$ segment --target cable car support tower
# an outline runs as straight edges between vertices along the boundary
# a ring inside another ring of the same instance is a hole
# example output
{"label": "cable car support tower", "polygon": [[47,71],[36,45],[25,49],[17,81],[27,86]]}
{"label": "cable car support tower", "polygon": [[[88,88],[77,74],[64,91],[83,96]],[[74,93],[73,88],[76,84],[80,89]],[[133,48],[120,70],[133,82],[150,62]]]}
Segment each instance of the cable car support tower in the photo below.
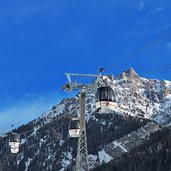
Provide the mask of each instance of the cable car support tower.
{"label": "cable car support tower", "polygon": [[82,76],[86,77],[88,76],[93,77],[97,77],[97,75],[89,74],[79,74],[65,73],[66,76],[69,82],[69,83],[64,85],[63,88],[63,90],[65,90],[69,92],[73,90],[80,90],[80,105],[81,103],[80,112],[80,118],[79,116],[80,124],[80,131],[78,139],[77,153],[76,162],[75,171],[89,171],[88,153],[87,146],[86,128],[85,121],[86,100],[86,92],[90,90],[94,89],[94,88],[93,84],[84,84],[72,83],[71,78],[71,76]]}

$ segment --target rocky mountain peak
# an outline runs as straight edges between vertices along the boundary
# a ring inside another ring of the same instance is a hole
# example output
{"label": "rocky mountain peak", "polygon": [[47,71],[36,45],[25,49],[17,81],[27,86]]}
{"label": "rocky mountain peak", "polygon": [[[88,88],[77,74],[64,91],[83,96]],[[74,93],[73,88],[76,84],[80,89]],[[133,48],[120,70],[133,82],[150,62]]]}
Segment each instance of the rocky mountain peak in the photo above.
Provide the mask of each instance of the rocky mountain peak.
{"label": "rocky mountain peak", "polygon": [[127,70],[122,72],[117,78],[118,78],[121,79],[119,78],[123,79],[127,78],[131,79],[135,79],[140,77],[138,75],[133,68],[132,67]]}
{"label": "rocky mountain peak", "polygon": [[127,70],[122,72],[117,78],[118,79],[127,79],[127,81],[132,83],[135,84],[140,83],[141,85],[142,81],[141,77],[139,77],[139,76],[132,67]]}
{"label": "rocky mountain peak", "polygon": [[135,77],[136,76],[137,78],[138,75],[132,67],[130,68],[126,71],[126,74],[130,77]]}
{"label": "rocky mountain peak", "polygon": [[126,78],[130,79],[131,80],[135,80],[136,81],[140,79],[140,78],[133,68],[132,67],[128,69],[129,70],[124,71]]}

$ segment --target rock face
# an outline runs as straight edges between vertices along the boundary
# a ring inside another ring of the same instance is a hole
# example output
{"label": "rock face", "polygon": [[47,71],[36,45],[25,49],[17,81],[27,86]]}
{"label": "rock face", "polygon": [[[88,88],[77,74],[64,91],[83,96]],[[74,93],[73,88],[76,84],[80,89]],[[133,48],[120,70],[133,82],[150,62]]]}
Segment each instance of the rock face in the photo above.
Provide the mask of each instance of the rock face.
{"label": "rock face", "polygon": [[163,81],[155,80],[150,80],[139,77],[135,71],[132,68],[127,71],[124,72],[117,77],[118,80],[124,79],[125,81],[113,86],[117,98],[118,110],[122,110],[122,113],[127,113],[133,116],[137,116],[142,117],[149,118],[154,120],[161,124],[166,124],[170,123],[170,110],[169,106],[171,106],[171,82],[162,80]]}
{"label": "rock face", "polygon": [[[95,168],[111,161],[122,159],[123,154],[131,153],[133,150],[150,140],[151,134],[162,129],[159,125],[169,126],[171,122],[171,82],[169,81],[150,80],[139,77],[137,73],[131,68],[129,70],[125,71],[115,78],[112,74],[109,77],[109,84],[114,90],[116,98],[116,108],[113,112],[106,115],[96,113],[95,104],[95,95],[92,93],[87,94],[86,115],[87,138],[89,155],[90,168]],[[14,131],[20,134],[21,142],[19,154],[14,155],[10,154],[8,143],[8,137],[1,139],[0,144],[0,171],[62,171],[66,170],[71,171],[75,164],[77,145],[77,138],[68,138],[68,125],[71,118],[77,116],[79,113],[79,94],[74,97],[65,99],[63,99],[58,105],[54,105],[51,110],[29,123],[18,128],[18,129]]]}

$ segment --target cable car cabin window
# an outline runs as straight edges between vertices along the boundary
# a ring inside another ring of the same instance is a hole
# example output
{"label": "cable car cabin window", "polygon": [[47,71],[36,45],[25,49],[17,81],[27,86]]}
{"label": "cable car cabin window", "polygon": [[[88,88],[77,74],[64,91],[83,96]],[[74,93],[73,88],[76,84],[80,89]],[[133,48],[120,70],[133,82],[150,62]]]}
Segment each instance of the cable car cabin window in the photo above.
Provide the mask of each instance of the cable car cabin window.
{"label": "cable car cabin window", "polygon": [[98,88],[96,96],[97,100],[97,102],[102,101],[115,101],[115,98],[113,90],[111,87],[102,87]]}
{"label": "cable car cabin window", "polygon": [[98,88],[96,95],[96,101],[99,102],[100,100],[101,88]]}
{"label": "cable car cabin window", "polygon": [[100,100],[103,101],[108,100],[108,88],[107,87],[103,87],[101,90],[101,95]]}
{"label": "cable car cabin window", "polygon": [[16,133],[12,134],[10,138],[10,142],[19,142],[19,138],[20,139],[18,134],[14,134]]}
{"label": "cable car cabin window", "polygon": [[108,88],[108,100],[114,102],[115,100],[115,96],[112,88]]}
{"label": "cable car cabin window", "polygon": [[70,128],[68,129],[79,129],[79,121],[78,120],[76,121],[71,121],[70,124]]}

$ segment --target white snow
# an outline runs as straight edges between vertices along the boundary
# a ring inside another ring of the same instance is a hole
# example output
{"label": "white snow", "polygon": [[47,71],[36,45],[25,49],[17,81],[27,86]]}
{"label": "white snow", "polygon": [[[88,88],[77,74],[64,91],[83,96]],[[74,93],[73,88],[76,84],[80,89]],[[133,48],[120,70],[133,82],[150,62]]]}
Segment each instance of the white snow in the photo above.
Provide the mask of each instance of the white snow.
{"label": "white snow", "polygon": [[70,161],[66,159],[67,160],[63,159],[62,161],[62,165],[65,167],[68,166],[71,162]]}
{"label": "white snow", "polygon": [[155,119],[156,122],[159,123],[163,123],[164,121],[163,120],[163,116],[159,115],[157,115]]}
{"label": "white snow", "polygon": [[39,144],[40,149],[43,143],[44,144],[47,140],[48,139],[43,140],[45,139],[41,138]]}
{"label": "white snow", "polygon": [[19,153],[17,157],[17,167],[21,161],[24,157],[23,153]]}
{"label": "white snow", "polygon": [[159,92],[160,92],[162,88],[160,83],[158,81],[155,85],[156,90]]}
{"label": "white snow", "polygon": [[115,147],[119,146],[124,152],[128,152],[128,150],[121,145],[121,144],[116,141],[115,141],[112,143],[116,146]]}
{"label": "white snow", "polygon": [[107,163],[113,159],[112,157],[107,154],[104,150],[104,149],[98,152],[100,163]]}
{"label": "white snow", "polygon": [[70,160],[72,160],[72,153],[70,152],[66,153],[63,154]]}
{"label": "white snow", "polygon": [[26,166],[25,171],[28,171],[28,166],[29,168],[30,162],[33,160],[29,158],[28,159],[27,163],[26,161],[25,164]]}
{"label": "white snow", "polygon": [[163,80],[167,87],[171,87],[171,81],[165,80]]}
{"label": "white snow", "polygon": [[146,81],[150,81],[149,80],[143,77],[141,77],[142,80],[148,82]]}
{"label": "white snow", "polygon": [[89,154],[88,157],[91,161],[92,160],[96,161],[97,160],[97,156],[92,154]]}
{"label": "white snow", "polygon": [[171,106],[171,94],[170,94],[166,96],[166,104],[165,105],[166,107]]}
{"label": "white snow", "polygon": [[143,128],[140,129],[144,132],[146,133],[144,134],[148,134],[146,135],[150,136],[150,133],[148,132]]}
{"label": "white snow", "polygon": [[36,134],[37,130],[41,127],[34,127],[34,130],[32,134],[30,135],[32,136],[36,136]]}
{"label": "white snow", "polygon": [[45,118],[47,118],[45,120],[45,124],[49,123],[54,117],[58,116],[63,113],[65,108],[65,104],[61,104],[54,107],[56,108],[45,113],[40,117]]}
{"label": "white snow", "polygon": [[61,162],[61,163],[63,167],[64,168],[60,169],[60,171],[64,171],[67,166],[71,163],[72,159],[72,153],[70,152],[65,153],[67,152],[63,153],[64,157],[62,161]]}
{"label": "white snow", "polygon": [[28,139],[21,139],[20,145],[24,144],[27,140]]}
{"label": "white snow", "polygon": [[60,140],[59,144],[61,147],[64,142],[64,140]]}

